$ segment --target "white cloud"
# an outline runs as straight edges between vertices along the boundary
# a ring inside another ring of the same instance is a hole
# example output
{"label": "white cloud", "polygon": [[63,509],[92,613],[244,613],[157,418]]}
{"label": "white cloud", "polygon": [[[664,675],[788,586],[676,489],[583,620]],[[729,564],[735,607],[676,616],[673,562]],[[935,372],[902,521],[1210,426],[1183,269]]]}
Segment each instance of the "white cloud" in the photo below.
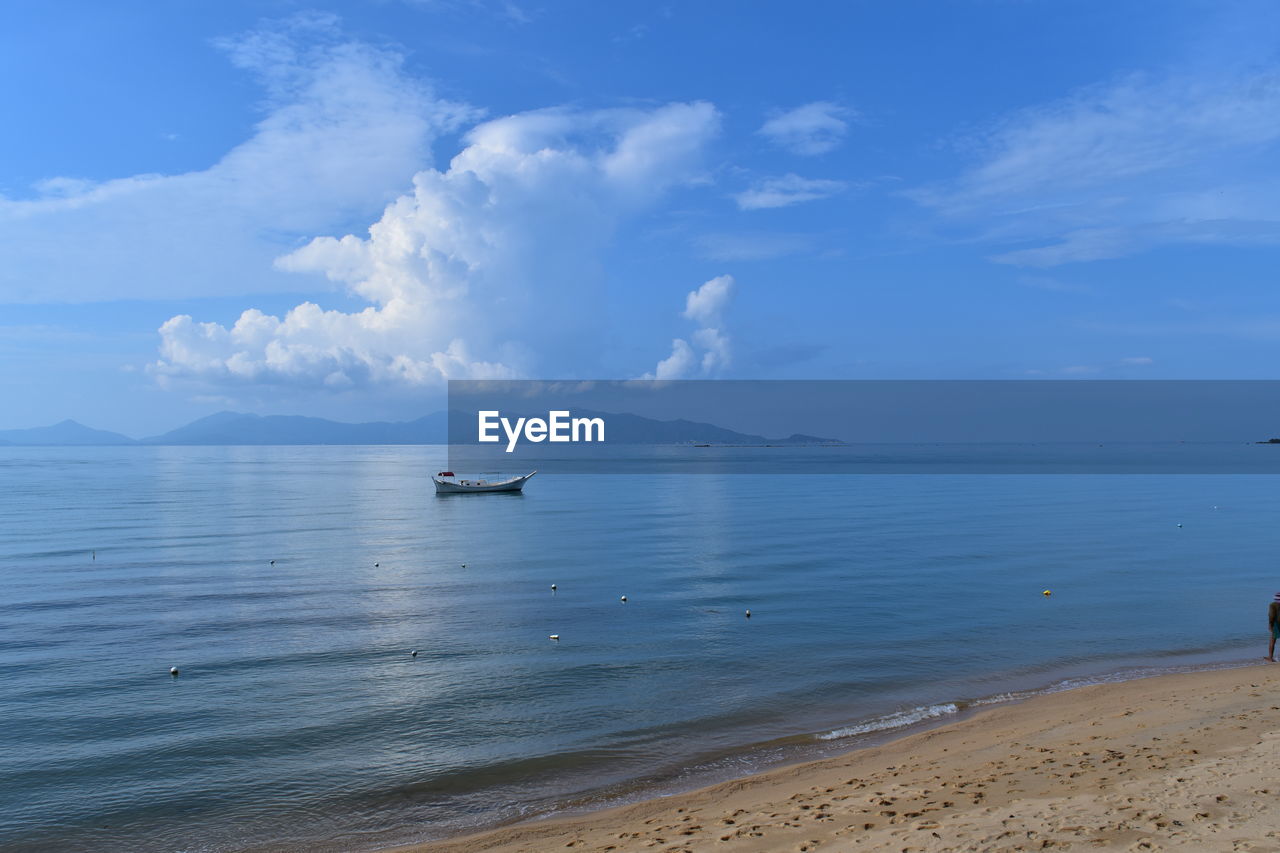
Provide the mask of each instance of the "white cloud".
{"label": "white cloud", "polygon": [[437,97],[428,86],[404,75],[399,54],[343,38],[333,17],[311,14],[218,43],[236,66],[250,72],[266,90],[265,111],[251,136],[206,169],[171,175],[147,174],[101,181],[56,177],[38,183],[31,198],[0,198],[0,301],[89,301],[125,298],[171,298],[296,289],[302,284],[272,269],[271,259],[304,237],[373,214],[402,188],[406,177],[429,162],[432,140],[478,117],[472,108]]}
{"label": "white cloud", "polygon": [[739,208],[745,210],[776,208],[830,197],[844,191],[847,186],[844,182],[834,180],[806,179],[794,174],[788,174],[780,177],[765,179],[757,183],[751,188],[734,196]]}
{"label": "white cloud", "polygon": [[816,101],[773,116],[756,131],[775,145],[800,155],[811,156],[827,153],[838,147],[843,141],[848,129],[848,122],[842,117],[851,115],[851,111],[839,105],[824,101]]}
{"label": "white cloud", "polygon": [[686,296],[686,308],[681,316],[694,322],[700,327],[690,336],[693,344],[682,338],[673,339],[671,355],[659,362],[652,373],[646,373],[640,378],[657,380],[688,378],[694,376],[712,376],[729,366],[731,360],[730,339],[723,329],[724,315],[734,287],[733,276],[723,275],[709,280]]}
{"label": "white cloud", "polygon": [[641,379],[657,379],[662,380],[683,378],[689,374],[698,360],[692,348],[686,340],[677,338],[672,341],[672,352],[670,356],[658,362],[654,372],[644,374]]}
{"label": "white cloud", "polygon": [[373,384],[423,385],[444,378],[509,378],[513,373],[504,365],[473,360],[462,339],[449,340],[440,350],[416,355],[396,351],[396,342],[403,342],[406,330],[405,318],[368,311],[352,315],[323,310],[312,303],[304,303],[289,311],[283,320],[252,309],[243,313],[230,329],[215,323],[196,323],[188,314],[171,318],[160,328],[162,361],[153,367],[163,386],[168,386],[176,378],[190,379],[196,376],[210,385],[275,384],[336,390]]}
{"label": "white cloud", "polygon": [[729,366],[731,362],[730,341],[728,336],[719,328],[703,328],[695,331],[692,337],[694,342],[702,351],[700,367],[703,376],[713,375]]}
{"label": "white cloud", "polygon": [[977,164],[953,181],[914,192],[914,198],[957,223],[978,229],[980,240],[1009,247],[993,257],[997,262],[1033,267],[1116,258],[1168,243],[1269,244],[1280,242],[1280,180],[1271,167],[1280,144],[1280,68],[1207,78],[1133,76],[1110,84],[1087,88],[1059,101],[1017,113],[1002,121],[973,143],[981,155]]}
{"label": "white cloud", "polygon": [[700,178],[700,154],[718,127],[718,114],[710,104],[693,102],[643,110],[543,110],[491,120],[468,132],[466,146],[444,171],[427,169],[413,177],[413,191],[390,204],[366,236],[320,237],[277,261],[288,272],[323,274],[369,304],[350,314],[303,303],[280,319],[249,310],[230,328],[176,316],[162,327],[162,360],[152,368],[162,378],[213,383],[280,383],[337,389],[375,383],[416,386],[456,377],[488,378],[518,376],[531,370],[576,372],[595,362],[603,344],[589,307],[600,291],[602,255],[619,221],[652,205],[669,188]]}
{"label": "white cloud", "polygon": [[709,280],[696,290],[689,293],[686,299],[686,306],[682,316],[695,322],[702,326],[712,326],[720,324],[724,310],[727,306],[734,284],[733,276],[723,275]]}

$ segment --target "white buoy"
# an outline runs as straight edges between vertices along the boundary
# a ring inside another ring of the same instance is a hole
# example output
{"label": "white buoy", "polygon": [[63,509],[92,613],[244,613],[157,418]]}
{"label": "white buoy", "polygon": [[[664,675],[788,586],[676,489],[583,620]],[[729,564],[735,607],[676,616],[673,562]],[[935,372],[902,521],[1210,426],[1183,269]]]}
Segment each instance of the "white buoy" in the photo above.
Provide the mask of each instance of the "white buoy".
{"label": "white buoy", "polygon": [[412,650],[410,653],[411,657],[412,657],[416,658],[418,654],[418,650]]}
{"label": "white buoy", "polygon": [[560,639],[560,635],[556,634],[552,634],[548,636],[550,640],[557,641]]}
{"label": "white buoy", "polygon": [[750,609],[745,610],[745,616],[746,618],[750,618],[752,614],[751,613]]}
{"label": "white buoy", "polygon": [[170,672],[171,676],[176,677],[180,674],[178,667],[171,667]]}
{"label": "white buoy", "polygon": [[376,568],[380,567],[380,563],[376,562],[375,561],[374,567]]}
{"label": "white buoy", "polygon": [[555,592],[557,589],[557,585],[553,583],[550,587],[551,591]]}
{"label": "white buoy", "polygon": [[623,595],[624,596],[621,596],[620,600],[622,603],[626,603],[628,599],[627,600],[627,596]]}
{"label": "white buoy", "polygon": [[274,566],[276,561],[275,560],[271,560],[270,563],[271,566]]}
{"label": "white buoy", "polygon": [[1176,525],[1178,528],[1182,528],[1183,526],[1183,524],[1179,523]]}
{"label": "white buoy", "polygon": [[461,564],[462,569],[467,567],[466,564]]}

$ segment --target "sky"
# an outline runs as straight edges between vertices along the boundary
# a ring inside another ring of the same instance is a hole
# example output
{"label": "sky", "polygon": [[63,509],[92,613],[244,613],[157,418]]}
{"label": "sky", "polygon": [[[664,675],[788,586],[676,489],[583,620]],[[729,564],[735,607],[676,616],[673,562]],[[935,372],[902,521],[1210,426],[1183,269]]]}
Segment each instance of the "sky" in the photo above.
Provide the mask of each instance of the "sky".
{"label": "sky", "polygon": [[140,438],[221,410],[322,416],[345,421],[410,419],[443,408],[445,380],[498,378],[959,379],[1270,379],[1279,326],[1280,187],[1280,7],[1267,2],[959,0],[872,2],[369,0],[5,3],[0,25],[0,428],[27,428],[70,418]]}

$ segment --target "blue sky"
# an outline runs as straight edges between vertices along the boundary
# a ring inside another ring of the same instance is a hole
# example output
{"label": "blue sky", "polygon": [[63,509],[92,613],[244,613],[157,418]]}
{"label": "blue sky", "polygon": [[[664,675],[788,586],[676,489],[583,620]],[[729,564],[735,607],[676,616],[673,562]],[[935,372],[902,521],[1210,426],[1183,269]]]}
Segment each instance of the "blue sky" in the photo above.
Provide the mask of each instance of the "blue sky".
{"label": "blue sky", "polygon": [[348,421],[410,418],[440,408],[445,378],[1273,378],[1270,360],[1280,328],[1275,291],[1280,222],[1280,57],[1272,40],[1280,10],[1270,3],[1175,2],[638,3],[475,0],[213,3],[10,3],[0,14],[0,90],[7,129],[0,146],[0,429],[72,419],[134,435],[153,434],[220,409],[320,415]]}

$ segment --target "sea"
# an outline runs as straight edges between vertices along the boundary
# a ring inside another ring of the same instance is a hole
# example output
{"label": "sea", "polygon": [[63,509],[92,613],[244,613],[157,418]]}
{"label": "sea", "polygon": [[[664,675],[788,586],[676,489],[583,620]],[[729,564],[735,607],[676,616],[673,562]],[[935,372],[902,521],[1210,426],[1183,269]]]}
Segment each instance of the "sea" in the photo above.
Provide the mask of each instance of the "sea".
{"label": "sea", "polygon": [[838,752],[1037,693],[1164,672],[1259,662],[1266,648],[1266,606],[1280,585],[1280,479],[1250,474],[538,474],[521,494],[435,495],[429,475],[445,466],[445,447],[398,447],[184,447],[0,448],[0,849],[7,851],[224,851],[369,850],[667,794],[783,764]]}

